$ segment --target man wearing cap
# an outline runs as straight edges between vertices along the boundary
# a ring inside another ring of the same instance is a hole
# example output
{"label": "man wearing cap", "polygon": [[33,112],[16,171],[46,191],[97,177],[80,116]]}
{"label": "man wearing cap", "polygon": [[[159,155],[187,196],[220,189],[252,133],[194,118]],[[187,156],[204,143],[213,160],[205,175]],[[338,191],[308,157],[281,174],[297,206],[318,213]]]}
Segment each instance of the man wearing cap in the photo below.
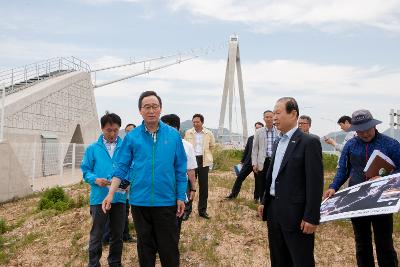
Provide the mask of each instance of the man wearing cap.
{"label": "man wearing cap", "polygon": [[[333,196],[349,178],[349,187],[366,181],[367,179],[363,171],[369,158],[374,150],[379,150],[393,160],[396,166],[393,173],[400,173],[400,143],[396,140],[378,132],[375,126],[382,122],[374,119],[368,110],[358,110],[353,113],[351,119],[352,125],[347,131],[356,131],[357,137],[350,139],[344,146],[339,162],[339,166],[335,177],[329,188],[324,194],[324,198]],[[376,248],[376,252],[379,266],[398,266],[397,254],[394,248],[392,236],[393,230],[393,214],[380,215],[360,217],[351,219],[355,238],[357,266],[374,266],[374,261],[371,230],[371,224],[373,229]]]}

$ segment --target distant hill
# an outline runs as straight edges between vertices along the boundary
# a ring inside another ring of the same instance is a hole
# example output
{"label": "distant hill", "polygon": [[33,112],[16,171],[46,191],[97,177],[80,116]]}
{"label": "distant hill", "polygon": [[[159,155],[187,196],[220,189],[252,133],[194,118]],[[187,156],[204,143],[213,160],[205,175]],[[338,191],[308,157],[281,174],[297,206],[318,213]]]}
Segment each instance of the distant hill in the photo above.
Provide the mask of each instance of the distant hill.
{"label": "distant hill", "polygon": [[[183,132],[183,133],[187,130],[193,127],[192,125],[192,121],[190,120],[186,120],[182,122],[181,123],[181,132]],[[224,128],[223,132],[222,143],[225,143],[230,141],[230,140],[229,136],[230,132],[227,128]],[[207,129],[211,130],[214,135],[215,139],[216,138],[218,133],[218,129],[210,128]],[[235,136],[239,135],[241,134],[235,133],[232,134]]]}
{"label": "distant hill", "polygon": [[[343,143],[344,139],[346,135],[346,132],[340,131],[336,131],[338,132],[331,132],[325,135],[324,136],[329,136],[327,137],[335,138],[334,137],[336,133],[336,142],[339,143]],[[192,121],[190,120],[186,120],[182,122],[181,123],[181,131],[180,131],[182,136],[184,135],[185,131],[193,127],[192,125]],[[322,150],[325,151],[334,151],[333,147],[327,144],[323,141],[323,136],[319,137],[321,137]],[[223,131],[224,136],[222,138],[222,143],[226,143],[230,141],[229,137],[229,133],[230,133],[228,129],[224,128],[224,133]],[[400,142],[400,129],[395,129],[394,132],[394,138]],[[217,137],[218,129],[211,128],[207,128],[210,129],[213,133],[216,138]],[[125,135],[125,131],[121,128],[119,135],[122,139]],[[390,128],[388,128],[388,129],[382,132],[384,134],[390,136]],[[235,135],[239,135],[241,134],[235,133],[232,134]]]}
{"label": "distant hill", "polygon": [[[394,129],[394,138],[400,142],[400,129]],[[382,133],[389,136],[390,136],[390,128],[389,128]]]}
{"label": "distant hill", "polygon": [[[335,138],[334,137],[336,133],[336,142],[340,144],[341,142],[342,144],[346,135],[346,132],[340,131],[336,132],[331,132],[326,135],[327,136],[333,138]],[[327,144],[322,140],[321,142],[322,144],[322,150],[325,151],[333,151],[333,147]],[[395,129],[394,132],[394,138],[400,142],[400,129]],[[388,136],[390,136],[390,128],[389,128],[381,133],[384,134]],[[323,138],[322,135],[321,138]]]}

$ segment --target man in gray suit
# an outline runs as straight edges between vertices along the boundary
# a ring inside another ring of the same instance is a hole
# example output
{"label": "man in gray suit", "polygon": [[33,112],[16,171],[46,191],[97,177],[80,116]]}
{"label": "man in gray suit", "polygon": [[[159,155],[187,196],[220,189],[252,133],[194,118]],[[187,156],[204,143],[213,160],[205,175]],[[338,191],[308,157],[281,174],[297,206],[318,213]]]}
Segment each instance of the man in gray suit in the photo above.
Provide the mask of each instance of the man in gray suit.
{"label": "man in gray suit", "polygon": [[264,191],[265,191],[266,181],[265,176],[269,166],[272,153],[272,146],[278,135],[277,131],[273,124],[273,111],[268,110],[263,113],[263,118],[265,122],[265,127],[256,130],[254,137],[252,152],[251,156],[253,169],[255,176],[255,183],[254,200],[259,203],[262,200]]}

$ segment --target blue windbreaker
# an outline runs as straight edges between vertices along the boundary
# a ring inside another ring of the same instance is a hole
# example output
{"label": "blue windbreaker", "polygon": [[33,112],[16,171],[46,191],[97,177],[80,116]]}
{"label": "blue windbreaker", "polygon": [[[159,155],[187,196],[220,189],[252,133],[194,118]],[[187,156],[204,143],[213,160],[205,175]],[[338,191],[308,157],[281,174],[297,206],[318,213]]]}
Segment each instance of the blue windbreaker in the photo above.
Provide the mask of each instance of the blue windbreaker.
{"label": "blue windbreaker", "polygon": [[160,121],[156,141],[152,136],[145,128],[144,122],[139,126],[130,132],[124,139],[115,161],[115,166],[113,176],[124,180],[130,170],[130,177],[129,179],[131,183],[129,201],[130,205],[145,206],[175,206],[177,200],[185,201],[186,197],[187,178],[186,174],[187,168],[187,159],[180,135],[175,129],[165,124]]}
{"label": "blue windbreaker", "polygon": [[363,171],[369,158],[374,150],[379,150],[390,158],[396,165],[393,173],[398,173],[400,170],[400,143],[396,140],[377,131],[375,137],[368,143],[363,142],[360,137],[355,137],[346,142],[339,161],[339,167],[333,181],[328,187],[338,191],[343,184],[349,179],[349,186],[351,186],[367,181],[367,179]]}
{"label": "blue windbreaker", "polygon": [[[111,181],[112,177],[113,165],[120,149],[122,142],[120,137],[117,138],[117,144],[114,151],[113,158],[111,158],[108,152],[106,147],[103,142],[103,135],[100,135],[97,142],[93,143],[86,149],[81,165],[81,169],[83,173],[83,177],[84,181],[90,184],[91,189],[90,194],[90,205],[96,205],[101,204],[105,197],[107,196],[109,189],[108,187],[101,187],[95,184],[95,178],[105,178]],[[112,203],[126,203],[126,194],[116,192],[113,199]]]}

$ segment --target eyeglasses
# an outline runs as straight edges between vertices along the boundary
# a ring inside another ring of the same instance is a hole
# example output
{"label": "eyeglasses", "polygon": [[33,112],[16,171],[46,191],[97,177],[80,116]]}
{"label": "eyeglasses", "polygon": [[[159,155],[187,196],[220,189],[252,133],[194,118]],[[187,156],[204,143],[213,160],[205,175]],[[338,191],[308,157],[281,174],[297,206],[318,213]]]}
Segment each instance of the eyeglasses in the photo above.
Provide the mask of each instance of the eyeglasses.
{"label": "eyeglasses", "polygon": [[298,125],[306,125],[310,123],[307,122],[299,122]]}
{"label": "eyeglasses", "polygon": [[160,107],[160,105],[155,104],[153,105],[145,105],[141,107],[146,111],[150,111],[151,109],[154,110],[158,110]]}
{"label": "eyeglasses", "polygon": [[102,130],[105,131],[105,132],[110,134],[113,133],[118,133],[119,131],[119,127],[118,129],[114,129],[106,128]]}

